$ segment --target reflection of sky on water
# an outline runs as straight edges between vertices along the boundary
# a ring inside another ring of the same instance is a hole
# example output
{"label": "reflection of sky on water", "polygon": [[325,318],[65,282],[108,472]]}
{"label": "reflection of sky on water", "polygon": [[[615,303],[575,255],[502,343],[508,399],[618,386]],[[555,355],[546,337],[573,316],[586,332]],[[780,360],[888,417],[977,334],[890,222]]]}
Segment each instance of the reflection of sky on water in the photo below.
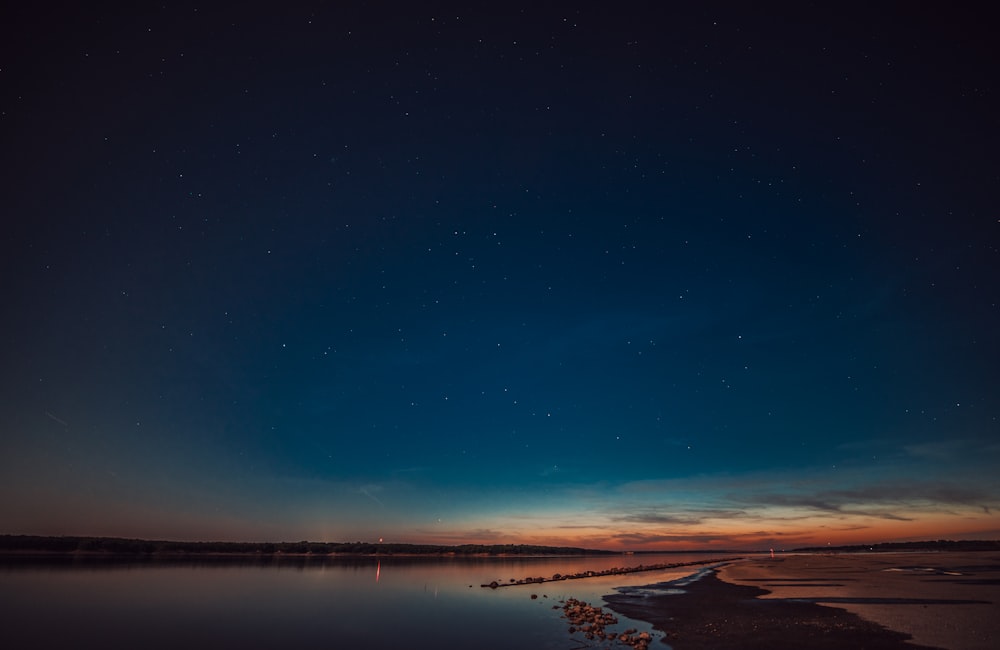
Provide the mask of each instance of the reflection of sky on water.
{"label": "reflection of sky on water", "polygon": [[[504,560],[374,559],[344,563],[248,565],[132,565],[101,570],[91,563],[84,568],[0,568],[0,620],[16,647],[84,646],[98,640],[103,647],[178,647],[194,644],[223,648],[315,643],[362,647],[401,647],[420,639],[458,647],[474,639],[478,649],[508,648],[513,634],[524,648],[564,648],[569,636],[565,621],[560,618],[559,601],[571,596],[602,606],[601,596],[623,585],[639,585],[673,579],[691,571],[682,569],[487,589],[479,585],[499,578],[519,578],[676,560],[615,558]],[[643,623],[629,626],[649,629]]]}

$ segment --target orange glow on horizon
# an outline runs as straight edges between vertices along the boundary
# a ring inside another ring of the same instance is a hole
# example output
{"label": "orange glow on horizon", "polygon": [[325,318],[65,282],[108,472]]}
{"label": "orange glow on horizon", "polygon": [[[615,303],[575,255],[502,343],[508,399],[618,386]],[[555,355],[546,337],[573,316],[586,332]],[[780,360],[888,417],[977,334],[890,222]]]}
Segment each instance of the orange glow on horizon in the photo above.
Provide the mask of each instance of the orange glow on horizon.
{"label": "orange glow on horizon", "polygon": [[815,517],[788,522],[776,517],[770,520],[764,518],[750,522],[720,520],[697,526],[673,527],[631,525],[626,527],[612,528],[606,525],[577,526],[571,535],[563,527],[534,527],[527,529],[498,526],[488,530],[505,530],[503,534],[490,534],[457,530],[446,533],[408,535],[402,530],[395,536],[400,542],[452,545],[465,544],[517,544],[574,547],[619,551],[760,550],[811,547],[860,545],[896,542],[949,539],[995,539],[1000,537],[1000,518],[993,516],[974,517],[949,515],[939,515],[912,519],[908,521],[876,519],[871,517]]}

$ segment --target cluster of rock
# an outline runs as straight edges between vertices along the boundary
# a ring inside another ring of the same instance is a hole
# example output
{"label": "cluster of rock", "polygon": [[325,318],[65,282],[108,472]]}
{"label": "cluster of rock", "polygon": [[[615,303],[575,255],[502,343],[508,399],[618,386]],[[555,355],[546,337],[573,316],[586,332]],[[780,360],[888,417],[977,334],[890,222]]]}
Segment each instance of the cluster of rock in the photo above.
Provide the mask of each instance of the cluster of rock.
{"label": "cluster of rock", "polygon": [[[618,622],[614,615],[605,612],[599,607],[595,607],[574,598],[568,598],[563,605],[563,617],[570,621],[569,634],[582,633],[587,640],[601,644],[605,643],[625,645],[638,650],[648,650],[653,639],[649,632],[638,632],[634,629],[627,629],[620,633],[606,629]],[[481,587],[495,589],[502,587],[604,576],[622,575],[632,573],[729,562],[743,558],[735,557],[705,559],[691,562],[642,565],[631,567],[615,567],[603,570],[591,570],[570,574],[555,574],[549,578],[543,577],[529,577],[522,579],[511,578],[509,582],[503,583],[495,580]],[[536,599],[537,595],[532,593],[531,598]],[[557,604],[553,609],[559,609]]]}
{"label": "cluster of rock", "polygon": [[589,640],[616,642],[640,650],[647,650],[652,638],[648,632],[639,633],[634,629],[627,629],[620,633],[605,629],[609,626],[617,624],[618,620],[613,614],[606,612],[600,607],[595,607],[574,598],[570,598],[565,601],[563,608],[563,615],[568,621],[570,625],[569,630],[570,634],[581,633]]}

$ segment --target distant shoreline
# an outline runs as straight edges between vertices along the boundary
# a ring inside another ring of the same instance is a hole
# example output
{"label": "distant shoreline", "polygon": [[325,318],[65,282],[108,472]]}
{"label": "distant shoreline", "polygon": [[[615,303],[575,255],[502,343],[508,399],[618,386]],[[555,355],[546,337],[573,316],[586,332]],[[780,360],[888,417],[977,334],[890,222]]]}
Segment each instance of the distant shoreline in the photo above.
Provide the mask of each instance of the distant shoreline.
{"label": "distant shoreline", "polygon": [[[368,542],[234,542],[149,540],[111,537],[9,535],[0,535],[0,557],[32,557],[127,558],[148,557],[165,558],[316,559],[386,557],[489,558],[564,557],[685,554],[740,555],[768,553],[766,549],[743,550],[723,549],[624,551],[518,544],[482,544],[444,545]],[[888,543],[831,547],[807,547],[780,551],[780,553],[857,553],[914,551],[925,552],[948,551],[1000,551],[1000,540],[937,540],[922,542]]]}
{"label": "distant shoreline", "polygon": [[258,552],[185,552],[181,551],[153,552],[70,551],[20,550],[0,549],[0,558],[30,557],[47,558],[73,558],[168,559],[172,558],[225,559],[293,559],[382,558],[433,558],[437,559],[456,558],[546,558],[573,557],[606,557],[606,554],[572,554],[568,553],[552,554],[529,554],[517,553],[513,554],[475,553],[420,553],[390,552],[368,553],[297,553],[277,551],[268,553]]}
{"label": "distant shoreline", "polygon": [[469,544],[453,546],[416,544],[355,542],[215,542],[211,541],[195,542],[104,537],[7,535],[0,535],[0,556],[71,557],[127,557],[270,558],[405,557],[543,557],[578,556],[616,556],[622,552],[572,547],[555,547],[535,545],[494,544]]}

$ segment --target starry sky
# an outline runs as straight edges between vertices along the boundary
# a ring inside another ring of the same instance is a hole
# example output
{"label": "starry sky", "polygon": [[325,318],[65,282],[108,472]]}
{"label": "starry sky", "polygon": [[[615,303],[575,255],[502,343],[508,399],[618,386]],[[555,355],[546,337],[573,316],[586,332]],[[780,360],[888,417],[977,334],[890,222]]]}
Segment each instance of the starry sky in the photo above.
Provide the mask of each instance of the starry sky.
{"label": "starry sky", "polygon": [[610,549],[765,548],[920,539],[1000,538],[1000,267],[998,46],[986,19],[969,8],[923,13],[908,3],[872,9],[800,2],[753,9],[741,3],[499,3],[458,6],[439,3],[290,3],[264,11],[247,6],[134,3],[126,7],[5,8],[0,23],[0,158],[4,222],[0,268],[0,533],[208,540],[571,544]]}

